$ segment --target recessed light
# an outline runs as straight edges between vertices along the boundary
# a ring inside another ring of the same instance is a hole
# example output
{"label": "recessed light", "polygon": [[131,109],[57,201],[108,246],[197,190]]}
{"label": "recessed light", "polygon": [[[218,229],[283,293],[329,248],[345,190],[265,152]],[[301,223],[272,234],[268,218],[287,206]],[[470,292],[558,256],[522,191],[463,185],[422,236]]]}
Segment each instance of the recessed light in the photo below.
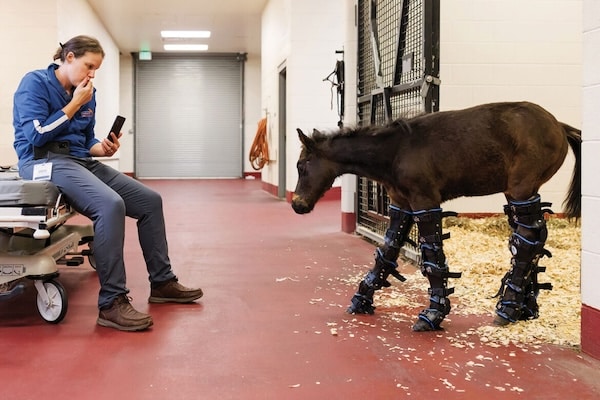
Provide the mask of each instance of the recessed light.
{"label": "recessed light", "polygon": [[179,31],[161,31],[161,37],[164,38],[208,38],[211,36],[211,32],[202,30],[196,31],[186,31],[183,30]]}
{"label": "recessed light", "polygon": [[169,51],[204,51],[208,50],[208,45],[204,44],[164,44],[164,50]]}

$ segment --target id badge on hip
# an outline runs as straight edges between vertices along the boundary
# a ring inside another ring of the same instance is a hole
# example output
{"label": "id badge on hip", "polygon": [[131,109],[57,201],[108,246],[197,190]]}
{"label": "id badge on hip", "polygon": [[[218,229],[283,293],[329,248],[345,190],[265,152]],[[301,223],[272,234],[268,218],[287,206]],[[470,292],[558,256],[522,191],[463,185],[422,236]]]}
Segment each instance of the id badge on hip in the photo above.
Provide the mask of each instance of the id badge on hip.
{"label": "id badge on hip", "polygon": [[51,162],[47,162],[45,163],[35,164],[33,168],[33,175],[32,180],[49,180],[51,179],[52,169],[52,164]]}

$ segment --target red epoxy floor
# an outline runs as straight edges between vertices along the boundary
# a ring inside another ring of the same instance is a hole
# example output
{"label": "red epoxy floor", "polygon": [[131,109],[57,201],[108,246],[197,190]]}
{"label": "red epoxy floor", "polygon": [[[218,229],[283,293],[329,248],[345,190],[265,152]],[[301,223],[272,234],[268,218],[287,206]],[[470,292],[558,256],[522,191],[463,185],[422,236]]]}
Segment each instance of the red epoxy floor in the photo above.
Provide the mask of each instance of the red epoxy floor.
{"label": "red epoxy floor", "polygon": [[183,284],[199,284],[206,293],[199,303],[190,305],[148,305],[149,288],[133,221],[127,222],[126,253],[129,286],[135,307],[153,314],[155,325],[148,332],[126,333],[96,326],[98,281],[91,267],[61,268],[60,280],[68,291],[69,309],[65,320],[57,325],[46,324],[37,314],[34,287],[17,299],[0,303],[0,370],[2,399],[391,399],[414,398],[471,399],[600,399],[600,362],[570,349],[547,345],[529,352],[512,346],[496,348],[477,344],[472,348],[452,347],[448,338],[490,321],[489,315],[475,320],[453,316],[444,323],[445,331],[416,334],[410,330],[413,321],[395,322],[394,316],[401,311],[415,316],[419,310],[395,310],[379,307],[375,316],[348,316],[344,311],[358,283],[346,284],[345,279],[372,262],[374,245],[358,237],[340,232],[340,209],[337,201],[319,203],[311,215],[297,216],[289,205],[262,191],[259,180],[209,180],[205,181],[150,181],[146,183],[163,193],[172,262]]}

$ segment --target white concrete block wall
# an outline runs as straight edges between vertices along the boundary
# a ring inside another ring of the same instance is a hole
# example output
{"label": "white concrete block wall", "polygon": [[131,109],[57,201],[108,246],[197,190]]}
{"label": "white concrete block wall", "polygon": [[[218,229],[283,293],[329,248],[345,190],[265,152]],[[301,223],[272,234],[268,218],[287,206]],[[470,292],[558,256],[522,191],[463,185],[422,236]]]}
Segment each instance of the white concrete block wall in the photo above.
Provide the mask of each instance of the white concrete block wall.
{"label": "white concrete block wall", "polygon": [[126,120],[122,130],[123,136],[120,141],[121,145],[119,152],[119,170],[126,173],[134,171],[134,118],[133,73],[133,62],[131,54],[121,54],[120,59],[120,66],[119,73],[120,77],[119,84],[119,95],[120,103],[119,114],[126,117]]}
{"label": "white concrete block wall", "polygon": [[265,116],[261,111],[261,61],[260,54],[248,54],[245,65],[244,88],[244,97],[243,101],[244,105],[244,132],[243,155],[243,172],[256,172],[252,167],[249,160],[249,154],[252,143],[256,135],[259,121]]}
{"label": "white concrete block wall", "polygon": [[441,3],[441,68],[442,86],[441,103],[443,109],[460,108],[489,101],[529,99],[550,108],[562,118],[570,118],[572,123],[579,122],[581,58],[581,0],[565,0],[559,1],[533,0],[526,1],[512,0],[483,1],[479,0],[446,0]]}
{"label": "white concrete block wall", "polygon": [[[582,66],[581,28],[582,0],[524,0],[443,0],[441,6],[440,77],[442,81],[440,92],[440,110],[458,109],[489,102],[526,100],[540,104],[562,121],[581,128],[581,78]],[[543,200],[552,202],[554,211],[560,212],[573,168],[573,158],[570,153],[567,160],[555,177],[543,186],[540,192]],[[503,195],[454,200],[445,204],[444,209],[470,213],[493,213],[502,212],[502,205],[506,203]]]}
{"label": "white concrete block wall", "polygon": [[[296,127],[310,133],[314,129],[336,129],[338,118],[334,95],[333,109],[331,101],[331,84],[322,81],[334,69],[336,61],[341,57],[334,52],[342,49],[345,41],[344,21],[340,10],[348,3],[343,0],[320,1],[316,0],[295,1],[285,0],[271,0],[263,13],[262,26],[262,106],[269,117],[269,141],[270,151],[276,151],[279,145],[278,110],[279,71],[285,66],[287,74],[287,127],[286,132],[287,136],[286,191],[293,191],[297,180],[297,172],[295,166],[300,150],[300,146],[296,132]],[[262,177],[263,181],[278,186],[278,164],[276,162],[264,167]]]}
{"label": "white concrete block wall", "polygon": [[583,135],[583,159],[582,198],[583,213],[582,224],[582,262],[581,279],[582,301],[584,305],[600,310],[600,292],[597,287],[600,280],[600,243],[599,239],[600,221],[600,180],[597,173],[600,168],[600,115],[600,2],[595,0],[584,0],[583,25],[583,121],[582,125]]}
{"label": "white concrete block wall", "polygon": [[267,135],[270,154],[270,158],[275,161],[264,167],[262,171],[262,180],[275,186],[279,183],[278,162],[279,135],[278,120],[279,94],[279,72],[287,66],[288,58],[290,52],[291,10],[291,0],[270,0],[262,14],[261,55],[261,76],[262,116],[267,118]]}
{"label": "white concrete block wall", "polygon": [[[354,7],[346,7],[344,11],[343,17],[345,21],[345,36],[344,53],[345,67],[345,107],[344,124],[351,127],[357,123],[357,89],[356,85],[351,83],[357,82],[357,71],[355,67],[357,64],[358,42],[356,20],[356,16]],[[356,195],[357,185],[357,179],[355,175],[343,175],[341,181],[342,190],[341,197],[342,223],[342,229],[346,231],[353,231],[355,227]],[[354,219],[353,223],[349,222],[350,217]]]}

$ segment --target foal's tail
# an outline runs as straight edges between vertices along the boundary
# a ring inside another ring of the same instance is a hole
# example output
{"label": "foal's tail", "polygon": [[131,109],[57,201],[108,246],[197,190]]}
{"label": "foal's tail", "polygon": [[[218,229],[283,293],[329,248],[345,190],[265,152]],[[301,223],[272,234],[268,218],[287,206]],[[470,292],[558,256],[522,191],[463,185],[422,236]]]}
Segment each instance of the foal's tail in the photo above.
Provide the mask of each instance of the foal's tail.
{"label": "foal's tail", "polygon": [[575,164],[567,197],[566,198],[563,204],[566,214],[568,218],[579,218],[581,215],[581,141],[581,130],[575,128],[564,123],[561,124],[566,134],[568,142],[575,156]]}

